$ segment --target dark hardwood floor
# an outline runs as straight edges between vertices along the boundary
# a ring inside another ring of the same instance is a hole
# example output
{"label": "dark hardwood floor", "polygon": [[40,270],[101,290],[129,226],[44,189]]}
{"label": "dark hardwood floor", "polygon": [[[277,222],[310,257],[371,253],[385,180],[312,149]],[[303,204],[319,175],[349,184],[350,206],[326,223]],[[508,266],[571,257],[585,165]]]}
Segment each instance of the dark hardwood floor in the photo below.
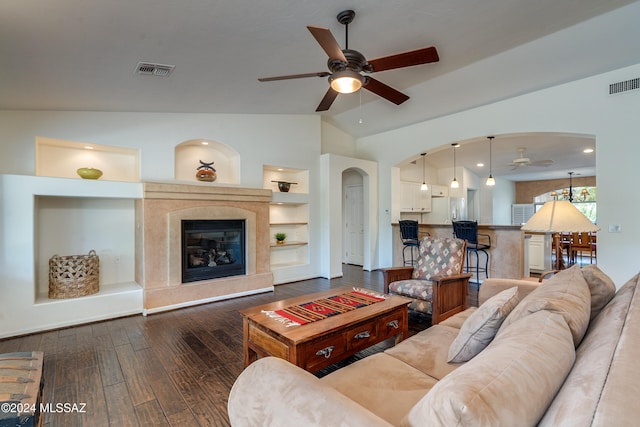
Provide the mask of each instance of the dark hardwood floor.
{"label": "dark hardwood floor", "polygon": [[[243,369],[242,352],[242,320],[238,310],[274,301],[342,286],[357,286],[382,291],[382,272],[363,272],[360,267],[344,265],[344,277],[335,279],[314,279],[277,286],[273,292],[202,305],[148,316],[134,316],[13,338],[0,340],[0,353],[23,351],[44,351],[44,401],[52,403],[86,403],[85,413],[44,413],[44,427],[155,426],[229,426],[226,408],[227,398],[233,382]],[[321,371],[318,376],[392,345],[390,340],[370,348],[335,366]],[[429,318],[411,315],[410,320],[410,335],[429,327]],[[475,305],[477,300],[476,286],[470,286],[470,304]]]}

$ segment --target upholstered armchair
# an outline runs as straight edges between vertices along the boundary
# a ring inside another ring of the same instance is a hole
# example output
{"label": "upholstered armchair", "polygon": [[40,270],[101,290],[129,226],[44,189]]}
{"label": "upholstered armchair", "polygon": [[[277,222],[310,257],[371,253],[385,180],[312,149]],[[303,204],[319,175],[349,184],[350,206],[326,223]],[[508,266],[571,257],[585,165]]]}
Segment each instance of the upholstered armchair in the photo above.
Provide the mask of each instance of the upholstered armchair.
{"label": "upholstered armchair", "polygon": [[401,295],[413,299],[408,308],[431,316],[432,325],[434,325],[459,312],[464,311],[467,307],[468,283],[472,273],[462,273],[466,254],[466,241],[454,238],[439,238],[428,236],[421,239],[419,247],[419,253],[416,266],[398,267],[383,269],[385,293]]}

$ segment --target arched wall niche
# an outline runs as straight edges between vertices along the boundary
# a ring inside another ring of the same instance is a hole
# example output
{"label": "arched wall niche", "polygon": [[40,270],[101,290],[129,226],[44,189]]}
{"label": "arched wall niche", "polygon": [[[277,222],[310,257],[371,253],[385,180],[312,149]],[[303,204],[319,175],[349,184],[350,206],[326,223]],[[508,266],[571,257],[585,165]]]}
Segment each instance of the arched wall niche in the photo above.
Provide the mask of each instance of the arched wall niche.
{"label": "arched wall niche", "polygon": [[190,181],[199,182],[196,178],[196,173],[201,161],[207,163],[214,162],[213,167],[216,171],[217,178],[214,183],[225,184],[240,184],[240,157],[238,152],[226,144],[210,139],[193,139],[182,142],[175,147],[175,179],[181,181]]}

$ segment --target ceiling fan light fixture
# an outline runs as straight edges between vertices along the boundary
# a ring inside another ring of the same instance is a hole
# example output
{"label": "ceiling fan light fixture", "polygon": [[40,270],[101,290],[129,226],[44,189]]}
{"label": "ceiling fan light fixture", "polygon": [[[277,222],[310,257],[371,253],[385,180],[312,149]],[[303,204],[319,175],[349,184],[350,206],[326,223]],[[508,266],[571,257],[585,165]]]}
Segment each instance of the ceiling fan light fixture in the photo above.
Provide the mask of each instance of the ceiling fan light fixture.
{"label": "ceiling fan light fixture", "polygon": [[336,72],[329,77],[329,82],[332,89],[339,93],[346,94],[357,92],[362,87],[364,78],[358,73],[352,70],[344,70]]}

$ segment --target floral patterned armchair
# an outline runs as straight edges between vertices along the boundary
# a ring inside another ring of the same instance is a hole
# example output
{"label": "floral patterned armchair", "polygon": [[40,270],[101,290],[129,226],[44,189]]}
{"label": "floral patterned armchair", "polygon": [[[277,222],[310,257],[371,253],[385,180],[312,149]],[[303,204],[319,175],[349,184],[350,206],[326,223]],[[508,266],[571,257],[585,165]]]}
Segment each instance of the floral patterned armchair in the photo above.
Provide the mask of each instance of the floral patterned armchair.
{"label": "floral patterned armchair", "polygon": [[408,309],[431,315],[431,320],[434,325],[459,312],[464,311],[467,307],[468,284],[471,273],[462,273],[466,254],[466,241],[454,238],[440,238],[427,236],[420,241],[419,252],[416,267],[396,267],[383,269],[385,293],[396,294],[412,299]]}

